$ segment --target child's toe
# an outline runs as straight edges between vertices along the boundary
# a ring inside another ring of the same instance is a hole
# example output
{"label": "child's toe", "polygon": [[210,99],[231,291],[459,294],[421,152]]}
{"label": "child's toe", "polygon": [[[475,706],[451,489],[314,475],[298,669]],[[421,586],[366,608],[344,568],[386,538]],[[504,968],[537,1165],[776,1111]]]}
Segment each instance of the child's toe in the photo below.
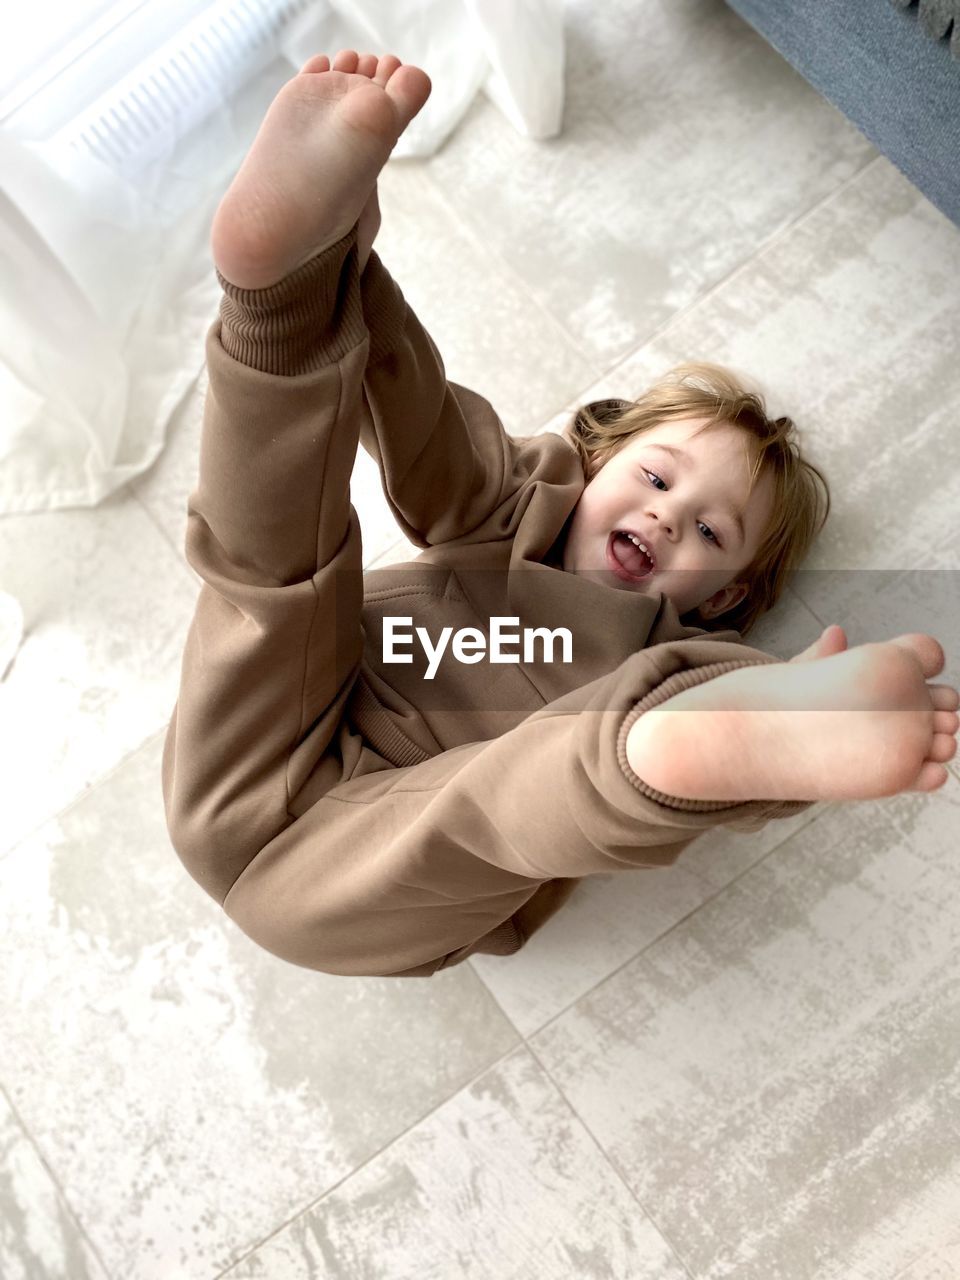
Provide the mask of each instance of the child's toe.
{"label": "child's toe", "polygon": [[319,54],[311,57],[300,69],[299,74],[306,74],[324,72],[330,69],[329,57],[325,54]]}
{"label": "child's toe", "polygon": [[392,99],[401,114],[403,129],[424,105],[432,89],[431,81],[424,71],[412,65],[401,65],[389,78],[386,88],[387,95]]}
{"label": "child's toe", "polygon": [[402,64],[400,59],[394,55],[388,54],[380,58],[376,72],[373,77],[374,81],[382,87],[386,86],[387,82],[393,74]]}
{"label": "child's toe", "polygon": [[364,54],[359,56],[356,69],[356,74],[360,74],[372,79],[377,71],[378,63],[378,57],[374,54]]}
{"label": "child's toe", "polygon": [[336,55],[332,64],[332,69],[343,72],[350,73],[355,73],[359,59],[359,55],[353,50],[341,50]]}

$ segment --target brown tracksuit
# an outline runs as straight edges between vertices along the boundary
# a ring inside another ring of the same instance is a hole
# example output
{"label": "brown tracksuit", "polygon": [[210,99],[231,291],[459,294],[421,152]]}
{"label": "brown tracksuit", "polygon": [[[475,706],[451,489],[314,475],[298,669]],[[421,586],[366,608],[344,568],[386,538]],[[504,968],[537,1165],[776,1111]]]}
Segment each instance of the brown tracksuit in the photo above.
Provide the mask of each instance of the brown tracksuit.
{"label": "brown tracksuit", "polygon": [[[190,873],[250,938],[286,961],[332,974],[426,976],[476,953],[511,954],[560,907],[580,876],[670,864],[700,834],[718,825],[751,831],[808,807],[808,802],[720,802],[671,799],[637,779],[625,760],[625,733],[638,715],[681,690],[738,667],[777,661],[742,644],[736,631],[713,633],[681,625],[672,603],[597,584],[560,568],[563,533],[585,484],[576,452],[560,435],[511,438],[483,397],[446,379],[441,357],[375,252],[360,277],[354,230],[272,288],[248,292],[228,284],[206,342],[208,377],[197,488],[189,499],[186,558],[203,580],[184,650],[179,695],[165,739],[161,782],[170,839]],[[449,648],[429,681],[423,648],[407,643],[408,664],[387,663],[382,646],[384,619],[403,616],[437,642],[442,628],[474,628],[487,637],[494,617],[516,619],[509,629],[566,627],[572,636],[572,661],[511,647],[521,661],[457,660]],[[379,463],[385,494],[403,533],[424,552],[412,564],[362,574],[361,534],[348,492],[358,440]]]}

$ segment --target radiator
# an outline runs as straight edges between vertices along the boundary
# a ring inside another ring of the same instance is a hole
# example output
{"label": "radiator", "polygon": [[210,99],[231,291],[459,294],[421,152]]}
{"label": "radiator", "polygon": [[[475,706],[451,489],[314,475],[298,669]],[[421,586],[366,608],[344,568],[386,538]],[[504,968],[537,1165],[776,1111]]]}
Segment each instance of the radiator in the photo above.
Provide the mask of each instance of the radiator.
{"label": "radiator", "polygon": [[181,0],[159,5],[141,0],[121,0],[24,78],[0,102],[0,127],[22,140],[47,141],[85,150],[120,173],[134,174],[167,151],[245,81],[263,69],[276,55],[278,33],[307,9],[318,7],[317,0],[219,0],[215,3]]}

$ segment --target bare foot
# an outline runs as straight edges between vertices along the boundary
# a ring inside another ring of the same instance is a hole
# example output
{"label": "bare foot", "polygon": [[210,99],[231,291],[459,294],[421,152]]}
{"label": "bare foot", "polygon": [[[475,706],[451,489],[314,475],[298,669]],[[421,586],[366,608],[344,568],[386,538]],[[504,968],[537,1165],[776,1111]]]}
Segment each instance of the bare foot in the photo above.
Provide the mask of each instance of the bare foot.
{"label": "bare foot", "polygon": [[636,775],[667,795],[702,800],[865,800],[895,795],[905,791],[931,792],[946,783],[949,774],[943,765],[956,754],[960,696],[953,686],[926,683],[946,665],[941,645],[930,635],[910,633],[888,642],[862,645],[818,658],[797,655],[802,660],[738,669],[684,691],[639,718],[627,733],[627,758]]}
{"label": "bare foot", "polygon": [[[373,54],[356,55],[351,51],[344,51],[337,55],[334,69],[367,76],[371,81],[379,73],[381,79],[388,77],[402,65],[400,59],[391,54],[379,58]],[[360,274],[364,270],[381,223],[377,185],[376,182],[358,218],[357,247]],[[326,55],[317,55],[309,60],[301,69],[301,73],[325,70],[327,63]],[[356,67],[351,65],[355,59]]]}
{"label": "bare foot", "polygon": [[336,55],[332,69],[325,54],[313,58],[278,92],[239,170],[217,209],[211,231],[211,246],[215,263],[223,277],[240,288],[259,289],[271,286],[347,234],[367,208],[379,173],[404,129],[424,105],[432,88],[428,76],[417,67],[402,64],[391,54],[378,59],[347,50]]}

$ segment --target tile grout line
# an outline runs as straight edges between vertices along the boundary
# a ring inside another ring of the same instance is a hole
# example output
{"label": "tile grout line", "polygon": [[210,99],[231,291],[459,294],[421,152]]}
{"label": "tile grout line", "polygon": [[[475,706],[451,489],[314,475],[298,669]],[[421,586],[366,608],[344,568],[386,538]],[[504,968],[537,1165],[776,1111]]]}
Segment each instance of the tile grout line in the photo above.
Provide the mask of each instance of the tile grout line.
{"label": "tile grout line", "polygon": [[211,1280],[228,1280],[229,1273],[281,1234],[300,1218],[313,1210],[327,1198],[429,1119],[450,1102],[472,1086],[489,1071],[497,1067],[519,1049],[527,1047],[517,1031],[518,1041],[496,1058],[486,1064],[427,1111],[328,1187],[321,1193],[298,1210],[226,1267],[214,1275]]}
{"label": "tile grout line", "polygon": [[883,160],[884,156],[875,156],[859,169],[813,205],[789,221],[720,279],[679,309],[657,326],[645,339],[617,358],[601,375],[604,380],[622,366],[659,340],[674,326],[711,300],[713,296],[745,272],[789,235],[801,227],[824,207],[858,181],[869,168]]}
{"label": "tile grout line", "polygon": [[[86,784],[60,808],[51,813],[26,830],[9,845],[0,845],[0,862],[34,836],[48,823],[60,820],[76,806],[113,777],[118,771],[162,733],[166,733],[169,721],[162,726],[149,732],[140,743],[133,747],[121,758],[99,775]],[[130,487],[127,494],[138,502],[149,520],[160,534],[167,546],[172,546],[163,529],[154,518],[149,508]],[[180,553],[175,553],[181,567],[186,563]],[[28,637],[28,633],[24,632],[24,642]]]}
{"label": "tile grout line", "polygon": [[[767,239],[762,241],[727,273],[665,319],[626,351],[614,357],[610,364],[598,362],[584,351],[581,340],[569,332],[564,323],[533,294],[525,281],[504,258],[501,253],[483,240],[448,197],[441,183],[425,167],[423,174],[439,202],[458,228],[479,252],[493,257],[526,299],[561,330],[587,364],[601,371],[586,388],[609,377],[622,365],[659,339],[672,326],[693,312],[753,265],[763,255],[804,224],[861,178],[870,168],[884,159],[883,155],[874,155],[851,175],[809,207],[791,219]],[[566,403],[555,412],[563,412],[568,407]]]}
{"label": "tile grout line", "polygon": [[525,1047],[571,1114],[581,1126],[595,1146],[607,1166],[665,1243],[684,1272],[692,1280],[697,1280],[668,1234],[663,1229],[640,1197],[633,1190],[615,1157],[605,1149],[588,1124],[539,1057],[533,1047],[527,1043]]}
{"label": "tile grout line", "polygon": [[607,363],[598,362],[583,349],[581,342],[532,292],[525,281],[496,249],[485,243],[448,197],[442,184],[424,167],[423,176],[435,197],[456,227],[479,253],[492,255],[520,293],[546,317],[561,330],[581,358],[593,369],[600,371],[572,399],[568,399],[537,428],[534,434],[545,428],[548,421],[562,413],[570,413],[574,407],[582,403],[590,387],[609,378],[618,369],[657,341],[674,325],[711,299],[720,290],[753,265],[756,261],[859,180],[873,166],[885,158],[881,155],[875,155],[831,191],[791,220],[758,246],[724,276],[652,329],[649,334]]}
{"label": "tile grout line", "polygon": [[173,543],[165,527],[155,515],[152,508],[134,486],[130,481],[129,493],[140,506],[149,521],[158,533],[162,540],[173,553],[175,559],[180,569],[188,578],[197,594],[202,583],[201,579],[198,583],[198,576],[186,560],[183,546],[178,546]]}
{"label": "tile grout line", "polygon": [[[584,351],[581,340],[570,332],[565,325],[530,289],[526,282],[493,245],[485,241],[463,217],[447,195],[444,186],[425,167],[423,175],[433,195],[453,224],[481,257],[491,258],[516,289],[526,304],[534,308],[563,335],[575,353],[595,372],[599,370],[602,377],[602,365]],[[565,409],[566,401],[547,415],[546,421]],[[594,377],[586,385],[590,385],[598,379]]]}
{"label": "tile grout line", "polygon": [[[762,865],[795,836],[808,829],[827,811],[825,807],[800,828],[775,846],[759,859],[679,919],[664,932],[652,940],[622,964],[601,979],[530,1035],[536,1036],[563,1016],[602,985],[666,938],[705,906],[714,901],[754,870]],[[632,1189],[615,1157],[605,1149],[587,1122],[545,1065],[528,1037],[524,1035],[524,1045],[593,1142],[616,1176],[667,1245],[690,1280],[697,1280],[671,1237],[661,1226],[642,1200]]]}
{"label": "tile grout line", "polygon": [[58,1199],[65,1209],[77,1231],[91,1252],[104,1277],[110,1278],[112,1273],[105,1263],[98,1248],[84,1226],[82,1221],[73,1208],[61,1182],[53,1168],[44,1155],[39,1145],[13,1101],[5,1084],[0,1083],[0,1094],[6,1102],[14,1119],[54,1188]]}
{"label": "tile grout line", "polygon": [[824,805],[819,813],[815,813],[807,822],[777,843],[774,847],[675,921],[669,927],[645,944],[625,960],[607,973],[537,1028],[529,1033],[529,1037],[537,1036],[564,1016],[583,1000],[594,994],[601,986],[667,938],[706,906],[714,902],[757,868],[762,866],[791,840],[805,831],[829,811],[829,806]]}
{"label": "tile grout line", "polygon": [[0,846],[0,863],[6,858],[35,836],[49,823],[58,822],[82,802],[91,797],[93,793],[106,783],[138,754],[150,745],[159,736],[166,733],[168,725],[149,733],[140,744],[132,748],[101,775],[95,778],[60,808],[39,821],[34,827],[28,829],[8,846]]}

